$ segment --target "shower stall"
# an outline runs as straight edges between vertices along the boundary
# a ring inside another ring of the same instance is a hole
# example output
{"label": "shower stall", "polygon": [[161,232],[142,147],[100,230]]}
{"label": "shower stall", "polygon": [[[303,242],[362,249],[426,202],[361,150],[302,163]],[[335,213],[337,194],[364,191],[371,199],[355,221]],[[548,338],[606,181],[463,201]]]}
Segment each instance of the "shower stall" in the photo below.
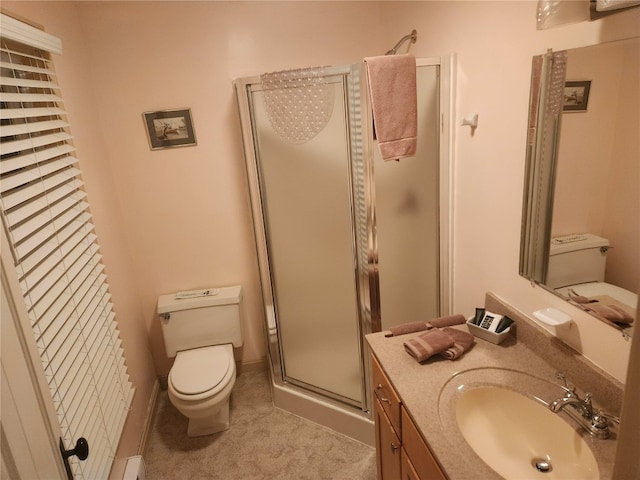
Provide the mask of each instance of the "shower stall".
{"label": "shower stall", "polygon": [[235,80],[235,84],[240,114],[259,265],[275,405],[367,443],[373,443],[373,430],[370,418],[369,360],[364,335],[404,322],[433,318],[449,312],[449,210],[451,87],[453,75],[453,57],[417,59],[418,117],[418,151],[414,157],[388,162],[381,161],[375,140],[364,64],[294,70]]}

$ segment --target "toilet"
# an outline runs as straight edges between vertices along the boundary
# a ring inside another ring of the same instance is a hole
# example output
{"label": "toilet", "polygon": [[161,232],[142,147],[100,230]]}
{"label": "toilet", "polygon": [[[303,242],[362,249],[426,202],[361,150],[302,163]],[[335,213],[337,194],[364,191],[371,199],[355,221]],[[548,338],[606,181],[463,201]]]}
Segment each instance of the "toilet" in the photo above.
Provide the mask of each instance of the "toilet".
{"label": "toilet", "polygon": [[638,295],[618,286],[604,282],[606,263],[606,256],[610,245],[607,239],[588,233],[556,237],[551,240],[547,276],[545,286],[554,290],[565,298],[572,296],[570,290],[581,296],[588,297],[607,296],[631,308],[635,313]]}
{"label": "toilet", "polygon": [[157,312],[160,316],[167,358],[176,358],[168,376],[168,397],[177,410],[189,419],[187,435],[191,437],[213,434],[229,429],[229,401],[236,377],[236,364],[233,350],[242,347],[241,322],[242,311],[241,307],[242,291],[240,286],[205,290],[180,297],[177,293],[158,297]]}

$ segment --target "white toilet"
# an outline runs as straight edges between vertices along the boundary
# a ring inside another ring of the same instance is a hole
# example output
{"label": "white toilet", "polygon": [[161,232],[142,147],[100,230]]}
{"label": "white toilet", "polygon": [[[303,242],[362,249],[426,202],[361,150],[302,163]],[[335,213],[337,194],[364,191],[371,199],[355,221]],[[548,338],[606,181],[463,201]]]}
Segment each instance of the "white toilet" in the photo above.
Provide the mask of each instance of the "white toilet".
{"label": "white toilet", "polygon": [[583,234],[569,235],[555,238],[551,240],[547,277],[545,284],[547,287],[555,290],[566,298],[570,298],[570,290],[583,297],[593,297],[606,295],[631,308],[634,313],[638,299],[638,295],[623,288],[604,282],[607,252],[610,246],[607,239],[588,233]]}
{"label": "white toilet", "polygon": [[168,377],[168,395],[172,404],[189,419],[188,436],[209,435],[229,428],[229,398],[237,376],[233,349],[242,347],[241,322],[242,311],[241,307],[242,293],[240,286],[215,289],[209,295],[186,298],[177,298],[175,293],[158,297],[157,312],[160,316],[167,356],[176,358]]}

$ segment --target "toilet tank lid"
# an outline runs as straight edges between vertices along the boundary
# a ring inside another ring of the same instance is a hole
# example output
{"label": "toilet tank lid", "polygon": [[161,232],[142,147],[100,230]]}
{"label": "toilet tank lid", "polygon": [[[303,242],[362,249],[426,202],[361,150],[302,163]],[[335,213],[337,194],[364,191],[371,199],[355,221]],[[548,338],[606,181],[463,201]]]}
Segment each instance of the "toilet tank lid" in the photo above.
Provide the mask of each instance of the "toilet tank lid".
{"label": "toilet tank lid", "polygon": [[609,242],[607,239],[588,233],[581,234],[573,234],[560,236],[552,238],[550,246],[550,255],[554,255],[562,253],[587,249],[605,247],[609,246]]}
{"label": "toilet tank lid", "polygon": [[209,307],[213,306],[239,304],[242,297],[242,291],[241,286],[217,287],[215,294],[205,296],[181,299],[177,298],[175,293],[159,296],[157,303],[157,314],[163,314],[188,309]]}

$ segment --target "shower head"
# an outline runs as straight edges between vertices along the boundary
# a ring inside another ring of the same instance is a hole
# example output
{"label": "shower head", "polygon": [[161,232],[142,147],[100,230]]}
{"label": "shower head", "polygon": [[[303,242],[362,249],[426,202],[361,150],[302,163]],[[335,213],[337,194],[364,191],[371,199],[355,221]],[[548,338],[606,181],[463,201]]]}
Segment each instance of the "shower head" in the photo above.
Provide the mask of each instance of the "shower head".
{"label": "shower head", "polygon": [[417,37],[417,32],[414,28],[410,34],[404,36],[391,50],[387,51],[385,55],[394,55],[398,52],[397,51],[407,40],[411,40],[411,44],[416,43]]}

